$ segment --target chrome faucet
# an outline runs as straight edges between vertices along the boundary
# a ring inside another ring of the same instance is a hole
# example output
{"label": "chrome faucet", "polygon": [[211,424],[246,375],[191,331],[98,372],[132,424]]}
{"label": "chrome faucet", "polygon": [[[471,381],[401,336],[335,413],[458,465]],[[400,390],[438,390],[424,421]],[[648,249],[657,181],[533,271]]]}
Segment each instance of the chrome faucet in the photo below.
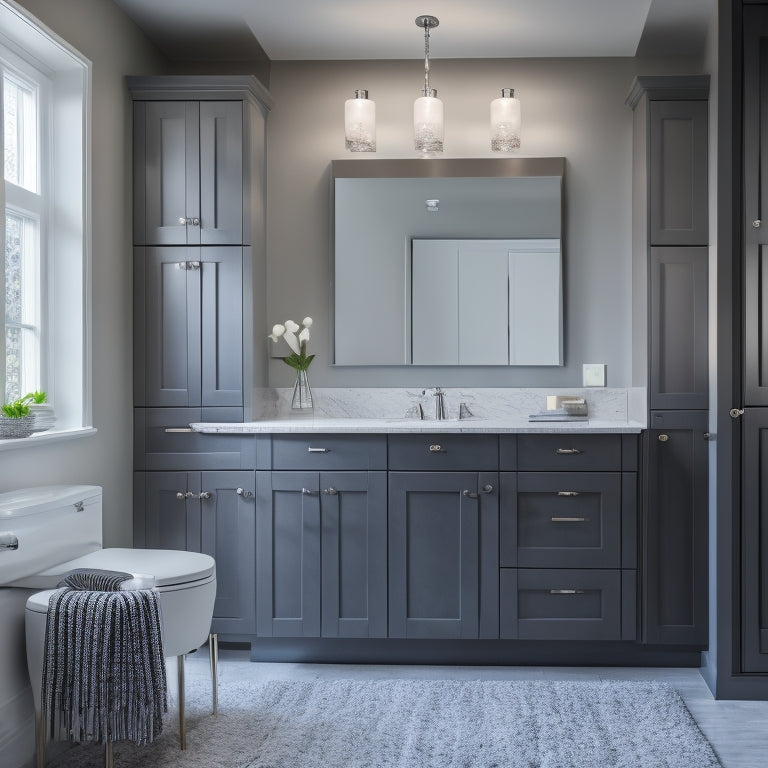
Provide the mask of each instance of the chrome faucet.
{"label": "chrome faucet", "polygon": [[432,394],[436,399],[435,420],[442,420],[446,419],[446,414],[444,394],[443,390],[439,387],[435,387]]}

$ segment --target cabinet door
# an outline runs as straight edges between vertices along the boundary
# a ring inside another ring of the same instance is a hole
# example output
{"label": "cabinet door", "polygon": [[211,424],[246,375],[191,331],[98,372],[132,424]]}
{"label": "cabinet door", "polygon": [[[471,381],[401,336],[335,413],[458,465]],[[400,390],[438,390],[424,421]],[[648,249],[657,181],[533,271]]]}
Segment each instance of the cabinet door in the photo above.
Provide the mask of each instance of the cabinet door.
{"label": "cabinet door", "polygon": [[256,602],[257,608],[256,627],[257,635],[272,637],[318,637],[320,633],[320,520],[319,475],[315,472],[256,472]]}
{"label": "cabinet door", "polygon": [[137,248],[137,279],[141,280],[143,302],[137,300],[135,312],[143,314],[143,337],[136,340],[136,358],[144,358],[144,406],[187,407],[200,405],[200,269],[194,267],[197,250],[185,248]]}
{"label": "cabinet door", "polygon": [[744,255],[744,393],[746,406],[768,406],[768,210],[762,210],[768,201],[768,152],[765,147],[768,134],[768,49],[765,42],[768,37],[768,19],[762,6],[746,7],[744,9],[744,94],[743,98],[744,120],[744,193],[744,205],[742,231]]}
{"label": "cabinet door", "polygon": [[322,603],[322,635],[329,637],[387,637],[387,501],[385,472],[325,472],[320,475],[321,501]]}
{"label": "cabinet door", "polygon": [[705,646],[707,641],[708,583],[708,515],[707,444],[705,437],[708,419],[706,411],[652,411],[650,428],[647,433],[646,472],[647,483],[644,504],[644,523],[643,562],[644,584],[643,594],[644,640],[649,643],[683,644]]}
{"label": "cabinet door", "polygon": [[650,245],[706,245],[709,240],[707,215],[708,131],[708,103],[704,100],[651,100],[650,105]]}
{"label": "cabinet door", "polygon": [[694,409],[705,410],[708,406],[708,249],[704,247],[665,247],[651,249],[650,264],[650,409]]}
{"label": "cabinet door", "polygon": [[144,518],[144,541],[135,544],[152,549],[168,549],[201,552],[200,526],[199,473],[175,472],[148,472],[142,473],[144,477],[145,497],[135,499],[135,514]]}
{"label": "cabinet door", "polygon": [[239,244],[243,243],[243,103],[238,101],[206,101],[200,103],[199,110],[200,127],[200,223],[199,230],[200,242],[204,245]]}
{"label": "cabinet door", "polygon": [[403,638],[477,638],[479,634],[479,520],[478,473],[390,472],[389,477],[389,636]]}
{"label": "cabinet door", "polygon": [[242,265],[242,248],[238,247],[199,248],[200,271],[189,271],[189,280],[194,281],[200,292],[197,297],[200,310],[188,312],[190,319],[199,318],[200,328],[190,331],[190,336],[201,339],[198,355],[199,365],[190,364],[190,378],[198,372],[202,406],[241,406],[243,402],[242,392],[243,366]]}
{"label": "cabinet door", "polygon": [[214,615],[213,631],[230,634],[249,634],[255,632],[255,518],[254,471],[210,471],[201,473],[201,551],[216,559],[217,588]]}
{"label": "cabinet door", "polygon": [[768,485],[768,413],[763,409],[747,409],[742,419],[744,445],[742,515],[742,593],[743,649],[742,672],[768,672]]}
{"label": "cabinet door", "polygon": [[137,203],[144,203],[138,215],[144,214],[145,237],[137,242],[154,245],[175,245],[200,243],[200,227],[181,220],[200,217],[199,103],[195,102],[165,101],[136,103],[135,131],[143,133],[137,140],[135,156],[137,186],[143,187],[137,196]]}

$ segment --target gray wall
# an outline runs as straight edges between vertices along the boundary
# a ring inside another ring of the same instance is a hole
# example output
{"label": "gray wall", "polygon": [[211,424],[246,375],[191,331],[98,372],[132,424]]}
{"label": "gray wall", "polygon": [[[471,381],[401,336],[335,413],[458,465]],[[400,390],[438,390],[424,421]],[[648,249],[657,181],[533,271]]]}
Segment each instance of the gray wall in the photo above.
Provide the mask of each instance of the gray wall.
{"label": "gray wall", "polygon": [[131,303],[132,283],[131,250],[131,106],[123,80],[126,74],[153,74],[163,72],[163,61],[153,46],[114,3],[103,0],[25,0],[20,4],[93,62],[92,167],[92,254],[93,422],[98,431],[96,435],[48,445],[24,447],[0,453],[0,491],[32,485],[79,482],[104,486],[104,540],[106,545],[130,545],[132,538],[132,336]]}
{"label": "gray wall", "polygon": [[[445,157],[489,157],[489,102],[505,87],[514,87],[523,107],[522,155],[566,157],[565,282],[565,368],[376,368],[332,367],[330,338],[329,161],[352,156],[344,149],[343,104],[356,88],[367,88],[376,104],[378,157],[416,157],[411,136],[412,102],[419,93],[422,69],[419,61],[272,62],[270,88],[276,104],[268,120],[268,181],[267,314],[270,324],[311,315],[315,321],[310,349],[317,354],[310,373],[315,386],[580,386],[583,362],[607,363],[608,386],[631,386],[631,217],[632,111],[623,104],[634,74],[687,74],[700,72],[699,61],[619,59],[433,60],[431,79],[446,107]],[[278,360],[270,362],[270,386],[288,386],[293,372]],[[360,318],[361,325],[370,326],[374,345],[376,325],[387,318]],[[276,351],[286,354],[281,341]]]}

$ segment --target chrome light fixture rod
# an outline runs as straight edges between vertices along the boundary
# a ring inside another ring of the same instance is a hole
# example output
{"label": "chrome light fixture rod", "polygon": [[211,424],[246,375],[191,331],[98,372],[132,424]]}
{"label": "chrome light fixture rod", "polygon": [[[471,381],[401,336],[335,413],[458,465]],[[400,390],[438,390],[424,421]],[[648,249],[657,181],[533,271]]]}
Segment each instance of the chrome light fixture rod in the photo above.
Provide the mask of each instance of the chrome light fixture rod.
{"label": "chrome light fixture rod", "polygon": [[420,15],[415,20],[416,25],[424,29],[425,45],[425,75],[423,92],[424,96],[432,96],[429,81],[430,64],[429,55],[430,29],[439,26],[439,21],[436,17],[429,15]]}

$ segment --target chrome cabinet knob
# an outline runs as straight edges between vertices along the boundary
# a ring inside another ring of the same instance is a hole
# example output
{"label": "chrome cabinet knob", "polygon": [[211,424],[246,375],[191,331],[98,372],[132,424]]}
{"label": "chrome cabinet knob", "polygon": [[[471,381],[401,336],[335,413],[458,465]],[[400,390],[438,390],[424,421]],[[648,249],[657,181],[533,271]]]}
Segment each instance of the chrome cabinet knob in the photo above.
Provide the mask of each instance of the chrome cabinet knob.
{"label": "chrome cabinet knob", "polygon": [[212,498],[212,493],[210,492],[204,491],[199,494],[199,498],[202,500],[208,500]]}
{"label": "chrome cabinet knob", "polygon": [[338,495],[338,490],[332,487],[328,488],[324,489],[323,493],[329,495]]}
{"label": "chrome cabinet knob", "polygon": [[238,487],[236,490],[236,494],[244,498],[249,498],[253,496],[253,492],[243,489],[242,487]]}
{"label": "chrome cabinet knob", "polygon": [[761,220],[757,219],[752,221],[752,227],[758,229],[756,228],[760,228],[761,224]]}
{"label": "chrome cabinet knob", "polygon": [[660,434],[658,437],[658,441],[661,442],[665,442],[669,441],[669,436],[666,434]]}
{"label": "chrome cabinet knob", "polygon": [[184,500],[185,498],[185,493],[180,491],[176,493],[176,498],[179,500]]}

